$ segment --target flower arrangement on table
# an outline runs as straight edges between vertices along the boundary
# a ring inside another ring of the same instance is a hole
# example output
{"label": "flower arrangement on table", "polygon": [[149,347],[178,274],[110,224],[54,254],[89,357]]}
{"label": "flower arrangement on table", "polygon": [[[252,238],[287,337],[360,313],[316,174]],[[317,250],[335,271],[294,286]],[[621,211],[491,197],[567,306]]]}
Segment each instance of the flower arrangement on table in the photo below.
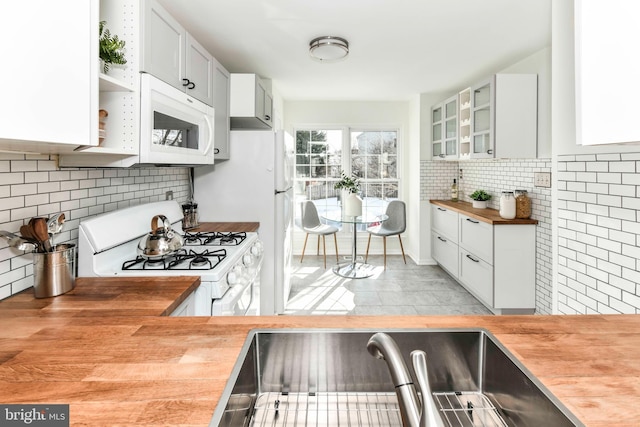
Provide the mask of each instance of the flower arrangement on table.
{"label": "flower arrangement on table", "polygon": [[350,177],[348,176],[342,171],[340,180],[335,183],[334,188],[337,189],[342,190],[348,193],[345,198],[344,203],[344,215],[356,217],[362,215],[362,200],[357,194],[360,190],[360,183],[358,177],[354,174]]}
{"label": "flower arrangement on table", "polygon": [[334,184],[334,189],[338,189],[346,191],[351,194],[358,193],[360,190],[360,183],[358,178],[353,173],[351,177],[346,175],[343,170],[341,173],[341,179]]}

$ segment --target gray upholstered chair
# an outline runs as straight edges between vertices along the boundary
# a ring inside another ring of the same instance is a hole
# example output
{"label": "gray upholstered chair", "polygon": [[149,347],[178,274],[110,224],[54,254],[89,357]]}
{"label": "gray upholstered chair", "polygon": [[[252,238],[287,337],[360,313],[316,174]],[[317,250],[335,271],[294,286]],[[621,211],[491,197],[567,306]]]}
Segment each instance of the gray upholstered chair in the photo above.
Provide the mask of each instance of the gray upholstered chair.
{"label": "gray upholstered chair", "polygon": [[406,230],[406,207],[404,202],[397,200],[389,202],[385,213],[389,218],[378,225],[367,228],[369,235],[365,258],[365,262],[367,262],[370,244],[372,235],[383,237],[384,255],[384,267],[386,270],[386,238],[389,236],[398,235],[399,240],[404,262],[406,265],[406,259],[400,234]]}
{"label": "gray upholstered chair", "polygon": [[300,262],[302,263],[303,260],[309,234],[315,234],[318,236],[317,249],[317,253],[319,256],[320,237],[322,237],[324,258],[324,267],[326,270],[326,245],[325,236],[333,234],[334,238],[336,257],[336,262],[338,262],[338,251],[336,234],[339,230],[337,227],[321,223],[315,204],[311,201],[306,201],[302,206],[302,219],[301,221],[302,227],[306,234]]}

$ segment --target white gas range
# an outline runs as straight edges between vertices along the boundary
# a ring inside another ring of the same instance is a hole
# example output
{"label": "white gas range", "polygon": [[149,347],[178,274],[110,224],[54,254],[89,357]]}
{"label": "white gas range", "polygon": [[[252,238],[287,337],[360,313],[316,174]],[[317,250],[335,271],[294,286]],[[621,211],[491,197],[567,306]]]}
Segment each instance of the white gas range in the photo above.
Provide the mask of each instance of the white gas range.
{"label": "white gas range", "polygon": [[[78,277],[88,277],[185,276],[200,275],[202,285],[175,311],[176,315],[210,316],[215,315],[258,315],[258,295],[263,252],[262,243],[256,232],[186,232],[182,230],[182,210],[176,201],[164,201],[130,207],[100,215],[81,222],[79,226],[78,247]],[[152,218],[157,215],[163,215],[168,218],[173,230],[181,234],[184,242],[182,249],[164,257],[150,259],[139,256],[137,250],[139,241],[150,233]]]}

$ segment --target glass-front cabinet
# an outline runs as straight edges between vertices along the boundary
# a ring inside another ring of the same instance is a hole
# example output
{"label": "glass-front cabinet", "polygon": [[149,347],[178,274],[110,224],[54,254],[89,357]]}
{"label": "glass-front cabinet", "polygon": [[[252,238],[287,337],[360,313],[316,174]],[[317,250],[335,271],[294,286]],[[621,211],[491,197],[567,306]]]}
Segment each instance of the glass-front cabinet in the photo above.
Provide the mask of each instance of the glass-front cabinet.
{"label": "glass-front cabinet", "polygon": [[444,133],[444,150],[445,158],[449,159],[458,157],[458,95],[456,94],[444,102],[444,127],[443,125]]}
{"label": "glass-front cabinet", "polygon": [[494,157],[494,140],[493,136],[494,132],[494,100],[493,79],[489,79],[471,88],[470,92],[471,98],[471,137],[470,158],[490,158]]}
{"label": "glass-front cabinet", "polygon": [[458,111],[459,134],[459,159],[470,159],[471,127],[471,117],[470,113],[471,109],[470,87],[459,93],[458,97],[459,113]]}
{"label": "glass-front cabinet", "polygon": [[444,158],[443,141],[443,102],[432,107],[431,112],[431,118],[432,128],[431,132],[432,150],[432,155],[434,159],[440,159]]}
{"label": "glass-front cabinet", "polygon": [[431,139],[432,141],[432,155],[434,159],[457,159],[458,155],[458,98],[457,94],[443,102],[433,106],[431,111],[432,131]]}

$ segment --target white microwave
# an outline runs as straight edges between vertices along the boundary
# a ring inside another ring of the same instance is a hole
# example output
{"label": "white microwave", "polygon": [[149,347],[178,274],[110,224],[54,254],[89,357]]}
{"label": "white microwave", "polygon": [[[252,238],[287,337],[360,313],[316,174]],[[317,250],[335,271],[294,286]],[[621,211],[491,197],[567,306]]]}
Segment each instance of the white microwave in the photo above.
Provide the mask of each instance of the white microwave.
{"label": "white microwave", "polygon": [[209,165],[214,163],[214,108],[207,105],[147,73],[142,73],[140,91],[141,95],[140,138],[140,163],[151,164]]}

